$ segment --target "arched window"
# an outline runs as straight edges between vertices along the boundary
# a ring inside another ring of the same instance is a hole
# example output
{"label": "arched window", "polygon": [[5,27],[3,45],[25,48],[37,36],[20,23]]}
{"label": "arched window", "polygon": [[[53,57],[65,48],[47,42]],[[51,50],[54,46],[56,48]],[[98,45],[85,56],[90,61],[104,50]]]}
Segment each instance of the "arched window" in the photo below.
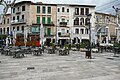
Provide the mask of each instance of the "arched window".
{"label": "arched window", "polygon": [[81,34],[84,34],[84,29],[79,30],[81,31]]}
{"label": "arched window", "polygon": [[79,18],[77,17],[74,21],[74,25],[79,25]]}
{"label": "arched window", "polygon": [[88,34],[88,29],[85,29],[85,34]]}
{"label": "arched window", "polygon": [[89,19],[87,17],[85,20],[85,25],[89,25],[88,24]]}
{"label": "arched window", "polygon": [[80,25],[84,25],[84,18],[81,18],[80,21]]}

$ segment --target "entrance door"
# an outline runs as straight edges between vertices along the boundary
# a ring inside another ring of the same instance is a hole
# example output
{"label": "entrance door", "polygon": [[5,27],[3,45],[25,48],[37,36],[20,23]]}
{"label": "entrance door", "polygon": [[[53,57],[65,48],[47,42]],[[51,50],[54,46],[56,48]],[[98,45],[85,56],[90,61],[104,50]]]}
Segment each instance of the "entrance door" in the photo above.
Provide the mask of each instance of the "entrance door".
{"label": "entrance door", "polygon": [[49,46],[50,46],[51,39],[49,38],[47,38],[46,41],[46,45]]}

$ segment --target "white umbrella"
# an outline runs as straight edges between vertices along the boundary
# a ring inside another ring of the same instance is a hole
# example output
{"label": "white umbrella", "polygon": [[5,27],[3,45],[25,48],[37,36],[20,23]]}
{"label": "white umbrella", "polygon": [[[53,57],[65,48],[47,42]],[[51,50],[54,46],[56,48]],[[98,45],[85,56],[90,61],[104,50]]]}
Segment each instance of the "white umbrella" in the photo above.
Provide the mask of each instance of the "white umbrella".
{"label": "white umbrella", "polygon": [[16,37],[16,29],[14,29],[13,32],[13,43],[15,47]]}
{"label": "white umbrella", "polygon": [[9,42],[8,41],[8,36],[6,39],[6,45],[7,47]]}
{"label": "white umbrella", "polygon": [[24,30],[24,41],[26,47],[26,45],[28,33],[27,27],[25,27]]}
{"label": "white umbrella", "polygon": [[44,36],[44,29],[43,24],[41,24],[40,29],[40,44],[42,45],[43,44]]}

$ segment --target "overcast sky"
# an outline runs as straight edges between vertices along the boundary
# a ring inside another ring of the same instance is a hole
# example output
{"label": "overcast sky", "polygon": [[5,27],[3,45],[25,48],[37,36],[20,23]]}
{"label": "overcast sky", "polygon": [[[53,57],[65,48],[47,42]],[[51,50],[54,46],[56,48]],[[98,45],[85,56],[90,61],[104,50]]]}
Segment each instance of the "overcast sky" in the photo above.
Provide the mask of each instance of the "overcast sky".
{"label": "overcast sky", "polygon": [[[115,13],[114,9],[112,9],[112,6],[114,6],[118,8],[120,8],[120,0],[25,0],[28,1],[38,2],[49,3],[56,3],[61,4],[59,3],[68,4],[90,4],[94,5],[92,4],[96,5],[96,11],[99,12],[113,13],[111,14]],[[0,12],[2,12],[2,6],[0,6]],[[19,1],[25,1],[23,0],[16,0]],[[12,1],[13,0],[11,0],[11,1]]]}

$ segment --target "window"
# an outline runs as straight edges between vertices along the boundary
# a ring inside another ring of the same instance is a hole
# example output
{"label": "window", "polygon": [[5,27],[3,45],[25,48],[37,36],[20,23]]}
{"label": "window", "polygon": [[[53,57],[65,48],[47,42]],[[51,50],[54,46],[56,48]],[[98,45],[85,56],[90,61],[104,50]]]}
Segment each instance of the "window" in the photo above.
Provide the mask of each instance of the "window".
{"label": "window", "polygon": [[81,15],[84,15],[84,8],[81,8]]}
{"label": "window", "polygon": [[58,8],[58,12],[60,12],[60,8]]}
{"label": "window", "polygon": [[19,26],[17,26],[17,31],[19,31]]}
{"label": "window", "polygon": [[51,25],[51,17],[48,17],[47,21],[49,25],[50,23]]}
{"label": "window", "polygon": [[21,29],[24,33],[24,26],[22,26]]}
{"label": "window", "polygon": [[17,16],[17,20],[19,21],[19,16]]}
{"label": "window", "polygon": [[9,27],[7,27],[7,34],[9,34]]}
{"label": "window", "polygon": [[89,19],[87,17],[85,20],[85,25],[89,25],[88,24]]}
{"label": "window", "polygon": [[2,34],[2,28],[0,28],[0,34]]}
{"label": "window", "polygon": [[75,15],[79,15],[79,8],[75,8]]}
{"label": "window", "polygon": [[7,24],[9,24],[9,17],[7,20]]}
{"label": "window", "polygon": [[68,14],[69,13],[69,9],[67,9]]}
{"label": "window", "polygon": [[62,22],[65,22],[65,20],[66,19],[62,18]]}
{"label": "window", "polygon": [[74,25],[79,25],[79,18],[77,17],[74,21]]}
{"label": "window", "polygon": [[35,26],[32,27],[32,32],[35,33],[36,32],[40,32],[40,31],[39,27]]}
{"label": "window", "polygon": [[51,35],[51,28],[47,28],[47,35]]}
{"label": "window", "polygon": [[88,29],[85,29],[85,33],[88,34]]}
{"label": "window", "polygon": [[24,15],[22,15],[22,20],[24,20]]}
{"label": "window", "polygon": [[13,13],[15,13],[15,8],[13,8]]}
{"label": "window", "polygon": [[86,8],[86,13],[84,14],[88,15],[89,13],[89,8]]}
{"label": "window", "polygon": [[17,11],[19,11],[19,7],[17,7]]}
{"label": "window", "polygon": [[4,24],[6,24],[6,20],[4,18]]}
{"label": "window", "polygon": [[46,9],[44,5],[42,8],[42,13],[46,13]]}
{"label": "window", "polygon": [[61,32],[63,34],[65,34],[65,29],[62,29]]}
{"label": "window", "polygon": [[15,20],[15,16],[13,16],[13,20]]}
{"label": "window", "polygon": [[84,34],[84,29],[79,30],[81,31],[81,34]]}
{"label": "window", "polygon": [[40,16],[37,16],[37,24],[40,24]]}
{"label": "window", "polygon": [[48,14],[51,14],[51,7],[48,7]]}
{"label": "window", "polygon": [[15,27],[13,27],[13,30],[15,30]]}
{"label": "window", "polygon": [[69,30],[67,30],[67,33],[69,33]]}
{"label": "window", "polygon": [[3,31],[5,35],[5,28],[3,28]]}
{"label": "window", "polygon": [[84,18],[81,18],[80,21],[80,25],[84,25]]}
{"label": "window", "polygon": [[75,33],[78,34],[79,34],[79,29],[75,29]]}
{"label": "window", "polygon": [[69,20],[66,21],[69,22]]}
{"label": "window", "polygon": [[46,22],[45,23],[46,19],[45,21],[45,16],[43,16],[42,19],[42,24],[45,24]]}
{"label": "window", "polygon": [[37,13],[40,13],[40,6],[37,6]]}
{"label": "window", "polygon": [[62,12],[64,12],[64,7],[62,7]]}
{"label": "window", "polygon": [[22,6],[22,11],[25,11],[25,6]]}

